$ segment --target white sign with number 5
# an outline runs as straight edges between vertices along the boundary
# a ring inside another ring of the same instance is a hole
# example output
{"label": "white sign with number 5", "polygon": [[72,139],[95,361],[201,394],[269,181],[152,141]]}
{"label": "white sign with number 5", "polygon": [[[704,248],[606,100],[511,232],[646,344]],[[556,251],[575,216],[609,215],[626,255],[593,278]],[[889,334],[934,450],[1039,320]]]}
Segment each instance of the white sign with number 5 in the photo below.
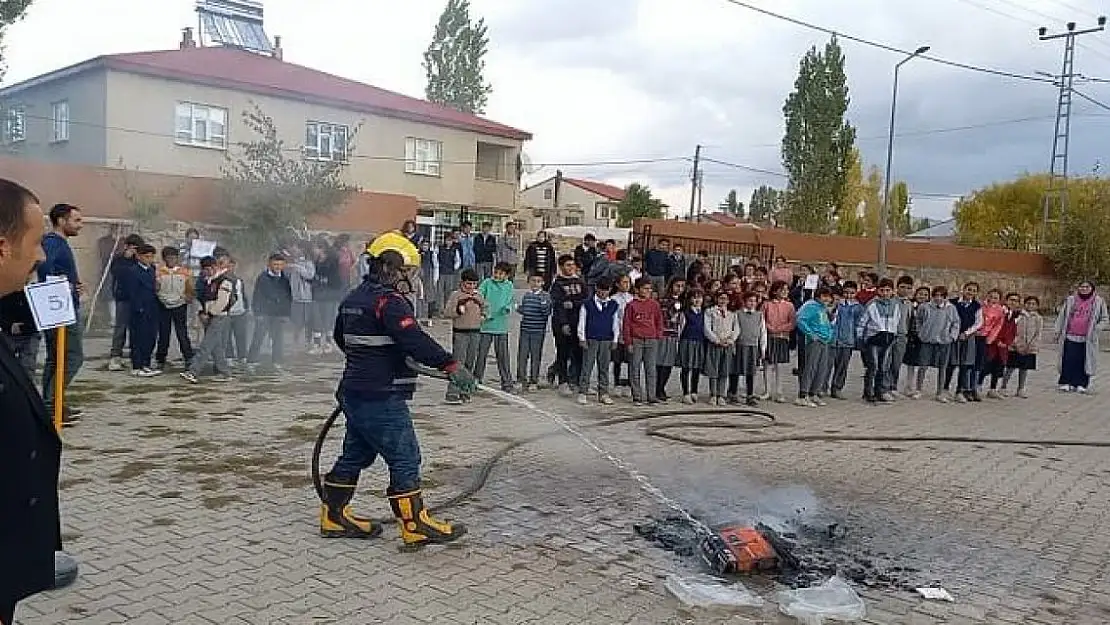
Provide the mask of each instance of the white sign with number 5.
{"label": "white sign with number 5", "polygon": [[25,291],[28,303],[33,315],[37,329],[42,331],[75,324],[77,321],[73,298],[72,286],[65,277],[48,277],[45,281],[27,285]]}

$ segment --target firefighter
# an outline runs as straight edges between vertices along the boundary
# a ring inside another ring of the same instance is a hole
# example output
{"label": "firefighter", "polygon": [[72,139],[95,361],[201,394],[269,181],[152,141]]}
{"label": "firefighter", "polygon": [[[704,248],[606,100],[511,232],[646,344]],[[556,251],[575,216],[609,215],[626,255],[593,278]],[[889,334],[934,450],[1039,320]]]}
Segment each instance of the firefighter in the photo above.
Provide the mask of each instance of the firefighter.
{"label": "firefighter", "polygon": [[326,537],[374,538],[382,532],[381,524],[354,514],[350,507],[360,473],[380,456],[390,471],[387,494],[393,514],[397,517],[402,539],[407,546],[448,543],[466,534],[465,526],[433,518],[423,504],[420,482],[421,453],[408,406],[416,388],[417,372],[407,365],[407,357],[423,365],[443,371],[453,383],[473,393],[477,386],[475,378],[422,329],[408,300],[396,288],[404,278],[406,266],[419,266],[420,256],[416,246],[399,232],[388,232],[368,244],[369,271],[363,282],[342,301],[334,332],[335,343],[346,355],[346,365],[337,394],[347,425],[342,454],[324,480],[324,498],[320,518],[321,534]]}

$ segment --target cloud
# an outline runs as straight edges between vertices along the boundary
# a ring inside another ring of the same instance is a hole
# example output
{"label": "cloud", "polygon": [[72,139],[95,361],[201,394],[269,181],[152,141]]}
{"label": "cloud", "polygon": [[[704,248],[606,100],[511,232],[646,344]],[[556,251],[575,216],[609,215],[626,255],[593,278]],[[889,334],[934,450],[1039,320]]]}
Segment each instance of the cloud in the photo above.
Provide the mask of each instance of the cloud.
{"label": "cloud", "polygon": [[[691,163],[673,159],[690,155],[699,143],[708,158],[778,171],[783,101],[794,85],[799,59],[810,46],[824,46],[828,36],[719,0],[472,0],[472,14],[486,18],[492,38],[486,73],[494,88],[488,115],[533,132],[536,138],[526,149],[536,163],[572,163],[670,157],[650,164],[565,167],[565,174],[614,182],[643,181],[674,208],[687,210]],[[971,72],[918,58],[902,67],[893,169],[914,193],[958,194],[1025,171],[1045,170],[1049,166],[1057,92],[1052,86]],[[937,57],[1025,74],[1059,70],[1063,42],[1037,42],[1036,26],[1060,29],[1066,21],[1092,22],[1100,7],[1096,0],[1058,2],[979,0],[994,12],[953,0],[923,3],[876,0],[743,0],[752,4],[908,50],[927,43]],[[418,96],[425,86],[420,57],[432,33],[443,2],[368,3],[357,0],[330,0],[325,14],[294,0],[266,0],[267,31],[283,35],[288,60]],[[104,53],[175,47],[182,27],[196,23],[189,0],[101,0],[95,3],[36,0],[26,21],[12,27],[8,34],[9,81],[25,78]],[[857,126],[866,165],[884,165],[893,66],[902,56],[842,39],[852,99],[848,117]],[[1110,124],[1110,112],[1076,99],[1071,148],[1071,172],[1084,173],[1094,167]],[[710,210],[734,187],[745,201],[759,184],[782,185],[782,178],[706,162],[704,202]],[[1084,37],[1076,57],[1078,71],[1097,77],[1110,56],[1110,46],[1097,36]],[[915,198],[915,210],[939,218],[950,212],[949,200]],[[1081,87],[1090,95],[1110,103],[1110,84],[1092,83]],[[920,132],[956,126],[982,126],[957,132]],[[1016,118],[1035,118],[1012,124],[992,123]]]}

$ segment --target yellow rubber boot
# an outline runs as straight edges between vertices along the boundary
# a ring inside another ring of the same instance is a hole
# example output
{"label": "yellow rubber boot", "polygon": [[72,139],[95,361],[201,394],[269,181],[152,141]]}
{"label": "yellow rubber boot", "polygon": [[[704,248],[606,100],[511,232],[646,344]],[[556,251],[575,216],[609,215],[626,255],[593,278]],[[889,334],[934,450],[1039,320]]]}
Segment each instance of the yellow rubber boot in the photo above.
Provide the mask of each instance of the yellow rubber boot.
{"label": "yellow rubber boot", "polygon": [[466,527],[460,523],[450,523],[433,518],[424,506],[420,489],[405,493],[388,495],[393,514],[397,517],[402,539],[406,546],[420,546],[428,544],[443,544],[453,542],[467,533]]}
{"label": "yellow rubber boot", "polygon": [[368,539],[380,536],[383,527],[369,519],[356,516],[349,504],[355,493],[358,479],[352,480],[337,478],[329,473],[325,478],[324,484],[325,502],[321,504],[320,519],[320,532],[323,537]]}

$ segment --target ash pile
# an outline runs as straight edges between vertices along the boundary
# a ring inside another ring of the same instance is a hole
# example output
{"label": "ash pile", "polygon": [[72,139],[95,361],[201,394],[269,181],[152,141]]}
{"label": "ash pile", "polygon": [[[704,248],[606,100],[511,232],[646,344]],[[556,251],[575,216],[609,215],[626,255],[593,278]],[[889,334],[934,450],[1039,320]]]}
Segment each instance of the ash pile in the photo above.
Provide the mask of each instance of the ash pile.
{"label": "ash pile", "polygon": [[853,537],[843,525],[836,523],[817,523],[797,521],[773,526],[769,524],[728,524],[714,527],[710,536],[686,518],[673,516],[633,525],[636,534],[658,547],[683,557],[700,559],[716,573],[733,574],[760,573],[789,588],[804,588],[819,584],[836,574],[864,587],[912,592],[917,587],[935,581],[924,578],[920,570],[900,563],[894,555],[875,551]]}

